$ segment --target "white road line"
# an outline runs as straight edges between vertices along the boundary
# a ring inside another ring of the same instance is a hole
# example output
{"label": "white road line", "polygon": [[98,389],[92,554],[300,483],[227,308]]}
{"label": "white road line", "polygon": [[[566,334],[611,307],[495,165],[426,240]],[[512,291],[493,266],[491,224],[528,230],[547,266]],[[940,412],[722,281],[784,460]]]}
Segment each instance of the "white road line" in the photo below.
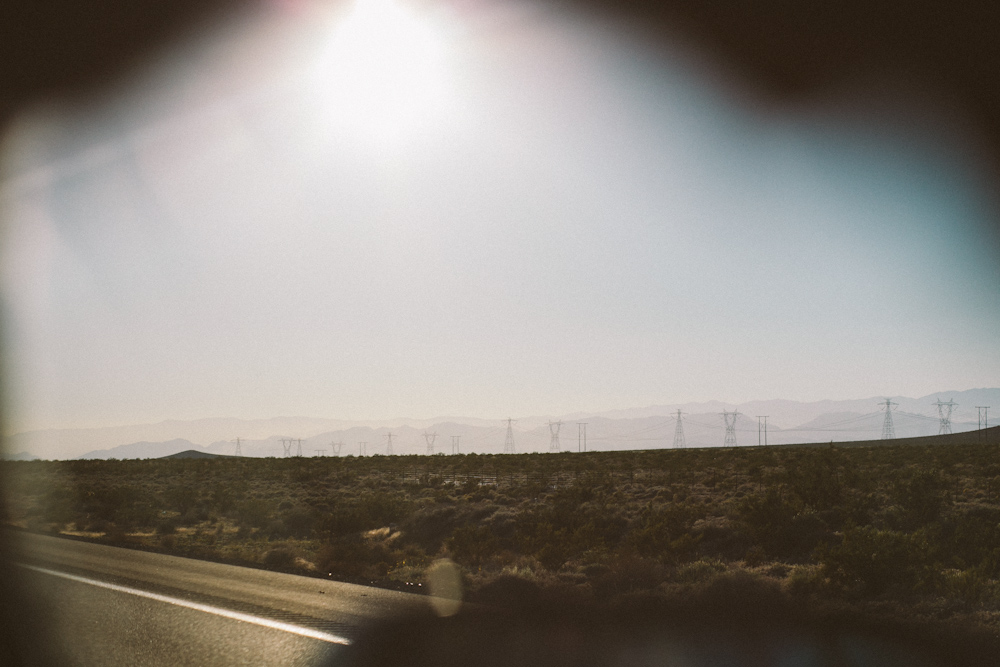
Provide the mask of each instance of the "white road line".
{"label": "white road line", "polygon": [[230,610],[223,608],[150,592],[130,587],[110,583],[26,564],[17,563],[22,567],[38,572],[108,589],[175,605],[261,626],[279,630],[327,642],[345,645],[350,644],[350,640],[341,636],[291,624]]}

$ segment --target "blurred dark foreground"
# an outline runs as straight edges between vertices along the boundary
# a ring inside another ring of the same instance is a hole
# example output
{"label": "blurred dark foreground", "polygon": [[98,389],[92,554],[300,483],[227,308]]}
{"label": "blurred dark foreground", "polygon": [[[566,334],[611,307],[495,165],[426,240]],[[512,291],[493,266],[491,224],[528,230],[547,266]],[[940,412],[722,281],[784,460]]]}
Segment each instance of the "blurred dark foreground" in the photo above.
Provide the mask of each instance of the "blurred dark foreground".
{"label": "blurred dark foreground", "polygon": [[723,665],[821,667],[995,665],[1000,654],[1000,641],[984,632],[966,628],[880,618],[876,620],[834,609],[820,612],[799,607],[774,586],[750,577],[737,576],[723,579],[690,598],[668,600],[637,597],[609,606],[552,597],[526,581],[510,577],[499,580],[479,593],[479,603],[446,618],[427,616],[394,619],[368,628],[362,638],[341,655],[338,664],[361,667],[476,665],[480,667],[589,667],[658,665],[692,667]]}

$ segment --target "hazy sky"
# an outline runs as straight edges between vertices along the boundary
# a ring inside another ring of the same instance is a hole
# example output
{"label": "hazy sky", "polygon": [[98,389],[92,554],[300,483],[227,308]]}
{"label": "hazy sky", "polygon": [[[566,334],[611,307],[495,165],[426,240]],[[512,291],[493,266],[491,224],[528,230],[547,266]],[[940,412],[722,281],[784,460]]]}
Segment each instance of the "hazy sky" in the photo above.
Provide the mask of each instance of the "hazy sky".
{"label": "hazy sky", "polygon": [[503,9],[468,2],[462,12],[433,4],[362,0],[333,12],[285,2],[206,41],[193,40],[96,102],[39,108],[24,117],[6,139],[2,177],[4,318],[10,430],[108,425],[215,416],[305,415],[349,419],[458,414],[491,418],[705,400],[850,398],[996,386],[1000,373],[1000,246],[996,189],[976,160],[975,139],[939,98],[885,85],[829,92],[833,104],[769,110],[752,91],[732,86],[712,61],[682,50],[646,52],[636,38],[524,6]]}

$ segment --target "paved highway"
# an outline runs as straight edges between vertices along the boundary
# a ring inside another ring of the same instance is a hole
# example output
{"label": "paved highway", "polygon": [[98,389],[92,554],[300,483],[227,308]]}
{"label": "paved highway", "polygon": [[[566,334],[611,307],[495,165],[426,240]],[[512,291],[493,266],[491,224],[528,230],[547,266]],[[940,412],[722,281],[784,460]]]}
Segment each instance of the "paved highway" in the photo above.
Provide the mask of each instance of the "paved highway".
{"label": "paved highway", "polygon": [[427,609],[425,597],[343,583],[156,554],[40,535],[24,534],[15,546],[16,573],[27,583],[51,626],[52,646],[64,665],[310,665],[335,663],[337,649],[350,640],[364,623],[401,612]]}

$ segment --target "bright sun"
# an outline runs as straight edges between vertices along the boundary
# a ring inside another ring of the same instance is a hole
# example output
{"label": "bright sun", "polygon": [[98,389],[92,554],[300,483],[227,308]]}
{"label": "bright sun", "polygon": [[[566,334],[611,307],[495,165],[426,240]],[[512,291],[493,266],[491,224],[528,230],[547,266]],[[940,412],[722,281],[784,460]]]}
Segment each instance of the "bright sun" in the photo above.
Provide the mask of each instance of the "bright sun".
{"label": "bright sun", "polygon": [[380,143],[398,140],[419,131],[431,121],[437,120],[448,107],[451,89],[448,68],[447,37],[444,25],[401,0],[356,0],[352,8],[335,22],[327,48],[321,57],[316,83],[326,115],[338,133],[346,132],[359,139]]}

